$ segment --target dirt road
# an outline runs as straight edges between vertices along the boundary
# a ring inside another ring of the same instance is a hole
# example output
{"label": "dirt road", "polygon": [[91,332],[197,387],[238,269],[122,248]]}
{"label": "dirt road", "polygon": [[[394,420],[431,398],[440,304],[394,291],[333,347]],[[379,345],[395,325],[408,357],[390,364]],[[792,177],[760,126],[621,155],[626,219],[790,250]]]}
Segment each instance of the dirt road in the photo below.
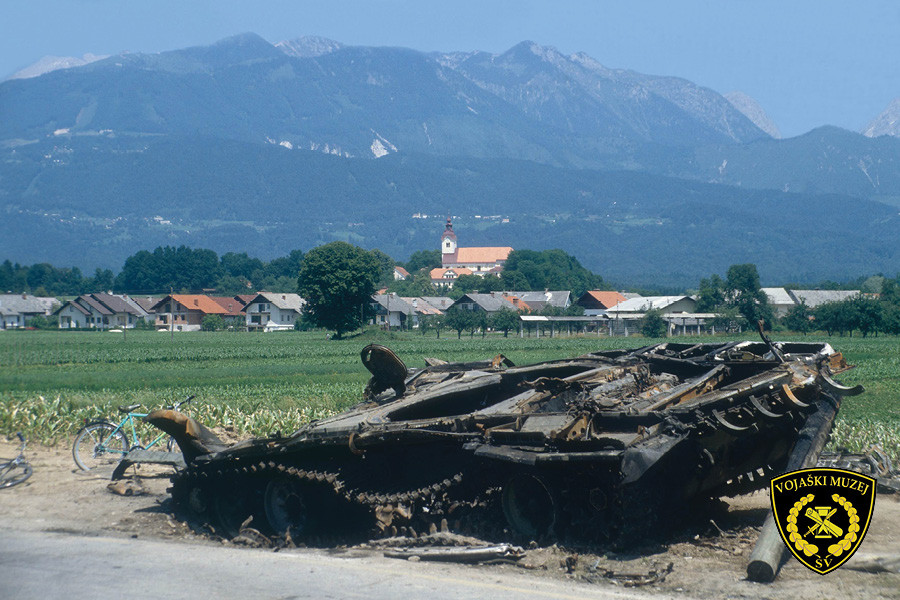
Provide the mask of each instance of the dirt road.
{"label": "dirt road", "polygon": [[[900,574],[859,572],[848,567],[862,554],[900,555],[900,499],[886,495],[878,496],[872,525],[858,553],[849,564],[826,576],[816,575],[791,558],[774,584],[766,585],[746,582],[746,562],[767,509],[767,496],[761,493],[734,499],[726,515],[716,515],[716,524],[689,532],[664,547],[644,548],[632,555],[576,555],[573,551],[555,547],[529,550],[521,564],[468,567],[407,562],[399,572],[392,566],[400,561],[383,558],[375,548],[353,548],[337,551],[291,550],[305,566],[341,556],[354,565],[364,563],[367,570],[384,568],[392,576],[380,580],[402,587],[395,577],[411,577],[430,573],[485,585],[502,580],[506,586],[541,589],[545,597],[609,597],[608,592],[623,592],[623,578],[605,577],[603,573],[644,575],[673,566],[663,581],[628,590],[624,597],[735,598],[782,598],[786,599],[831,598],[900,599]],[[53,448],[29,447],[27,457],[34,467],[34,476],[23,485],[0,491],[0,539],[26,538],[38,548],[46,542],[40,533],[55,539],[105,538],[152,541],[155,549],[165,542],[180,556],[189,556],[203,548],[229,548],[229,555],[247,556],[239,561],[263,561],[270,555],[274,566],[281,563],[277,552],[233,548],[232,544],[196,534],[168,513],[167,469],[141,469],[141,481],[147,494],[125,497],[107,492],[107,480],[77,471],[68,447]],[[494,590],[476,586],[459,596],[496,597]],[[0,441],[0,456],[13,456],[15,446]],[[344,598],[360,591],[349,586]],[[187,570],[187,561],[171,561]],[[189,571],[178,572],[190,579]]]}

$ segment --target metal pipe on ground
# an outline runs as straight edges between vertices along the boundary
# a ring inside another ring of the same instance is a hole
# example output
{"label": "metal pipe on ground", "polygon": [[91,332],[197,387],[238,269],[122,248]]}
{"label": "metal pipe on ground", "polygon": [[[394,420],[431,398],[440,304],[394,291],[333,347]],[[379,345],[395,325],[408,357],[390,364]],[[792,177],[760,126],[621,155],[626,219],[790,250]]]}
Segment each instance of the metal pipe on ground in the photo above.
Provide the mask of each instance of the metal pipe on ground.
{"label": "metal pipe on ground", "polygon": [[[826,443],[840,404],[840,395],[832,396],[823,393],[822,399],[816,403],[816,412],[808,419],[799,436],[786,465],[785,473],[816,466],[819,456]],[[774,516],[770,510],[753,551],[747,568],[748,580],[761,583],[770,583],[774,581],[786,558],[787,548],[778,531]]]}

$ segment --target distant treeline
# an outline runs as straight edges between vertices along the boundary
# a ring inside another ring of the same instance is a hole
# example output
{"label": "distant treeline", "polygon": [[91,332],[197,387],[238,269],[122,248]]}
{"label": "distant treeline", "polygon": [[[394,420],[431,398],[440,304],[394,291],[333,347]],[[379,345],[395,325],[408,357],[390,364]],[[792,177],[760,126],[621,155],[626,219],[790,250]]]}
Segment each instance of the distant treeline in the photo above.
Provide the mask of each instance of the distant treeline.
{"label": "distant treeline", "polygon": [[[302,250],[293,250],[288,255],[267,262],[243,253],[230,252],[220,256],[210,249],[193,249],[183,245],[178,247],[162,246],[152,251],[142,250],[127,258],[119,274],[107,269],[96,269],[93,276],[85,276],[77,267],[62,268],[46,263],[24,266],[7,260],[0,265],[0,292],[29,293],[40,296],[72,296],[90,292],[110,291],[135,295],[213,291],[221,296],[264,291],[297,293],[297,276],[305,259]],[[501,277],[462,276],[455,283],[453,290],[433,288],[428,271],[441,265],[440,250],[421,250],[413,253],[407,262],[396,261],[381,250],[370,250],[379,265],[378,285],[405,296],[433,295],[439,293],[457,296],[467,292],[505,290],[568,290],[579,295],[589,289],[600,289],[604,284],[602,278],[583,267],[576,258],[560,250],[519,250],[511,253]],[[403,266],[410,274],[408,281],[394,281],[393,266]]]}

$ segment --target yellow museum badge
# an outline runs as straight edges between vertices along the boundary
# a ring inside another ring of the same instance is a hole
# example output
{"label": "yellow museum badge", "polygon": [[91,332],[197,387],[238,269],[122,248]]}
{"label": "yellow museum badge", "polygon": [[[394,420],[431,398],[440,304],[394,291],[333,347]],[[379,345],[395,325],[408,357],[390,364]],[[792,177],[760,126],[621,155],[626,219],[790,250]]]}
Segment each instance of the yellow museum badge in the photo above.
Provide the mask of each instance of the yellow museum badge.
{"label": "yellow museum badge", "polygon": [[858,548],[868,528],[874,508],[876,480],[868,476],[842,469],[828,468],[812,468],[787,473],[771,480],[770,490],[773,512],[779,532],[791,552],[800,562],[817,573],[824,575],[836,569],[846,562]]}

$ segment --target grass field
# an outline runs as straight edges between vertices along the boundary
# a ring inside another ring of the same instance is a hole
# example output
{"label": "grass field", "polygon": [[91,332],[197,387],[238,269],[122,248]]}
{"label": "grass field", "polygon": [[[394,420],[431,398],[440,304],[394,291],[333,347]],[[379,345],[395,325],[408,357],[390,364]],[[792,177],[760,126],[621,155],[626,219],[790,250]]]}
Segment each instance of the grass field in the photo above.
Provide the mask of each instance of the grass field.
{"label": "grass field", "polygon": [[[151,409],[195,394],[197,398],[190,412],[206,424],[227,426],[244,433],[267,434],[277,430],[288,433],[310,419],[324,417],[358,402],[369,375],[359,360],[359,349],[373,340],[392,347],[409,366],[423,366],[426,355],[456,361],[484,359],[503,353],[518,364],[572,356],[593,350],[641,346],[651,342],[644,338],[573,337],[569,338],[521,338],[494,336],[456,339],[455,335],[384,334],[380,332],[339,341],[326,339],[324,332],[287,332],[270,334],[183,332],[172,337],[166,333],[135,331],[126,333],[46,331],[9,331],[0,333],[0,433],[9,434],[21,429],[34,439],[49,443],[71,437],[86,419],[112,414],[116,405],[140,403]],[[894,337],[860,338],[833,337],[827,340],[858,368],[840,377],[847,384],[863,383],[868,393],[844,401],[832,442],[858,449],[877,442],[895,456],[900,456],[900,339]],[[808,335],[805,340],[828,339]]]}

